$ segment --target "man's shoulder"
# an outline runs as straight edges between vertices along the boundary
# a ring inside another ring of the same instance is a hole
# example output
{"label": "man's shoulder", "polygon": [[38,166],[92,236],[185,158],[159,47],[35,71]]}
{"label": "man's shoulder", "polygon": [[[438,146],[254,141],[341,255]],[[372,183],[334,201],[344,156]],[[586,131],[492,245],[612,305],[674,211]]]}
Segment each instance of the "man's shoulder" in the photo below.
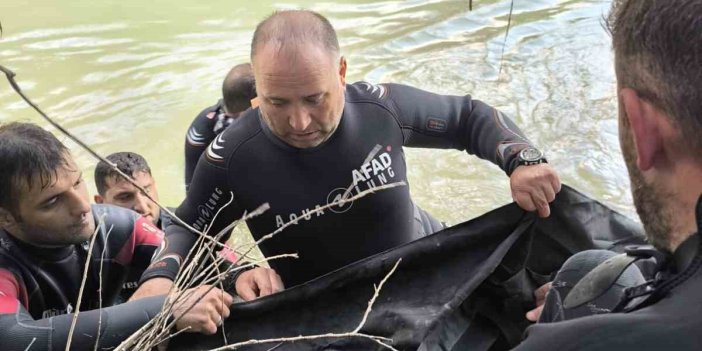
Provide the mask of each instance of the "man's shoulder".
{"label": "man's shoulder", "polygon": [[569,350],[626,350],[630,349],[643,350],[673,349],[680,350],[693,350],[689,346],[702,343],[702,334],[696,333],[690,333],[690,329],[680,328],[682,323],[678,317],[664,314],[657,314],[655,310],[648,310],[637,313],[621,313],[605,314],[579,318],[567,321],[552,323],[535,324],[527,329],[527,336],[523,343],[518,346],[515,350],[542,350],[546,349]]}
{"label": "man's shoulder", "polygon": [[8,237],[9,234],[4,231],[5,230],[0,229],[0,269],[11,273],[17,277],[21,277],[22,267],[21,261],[15,256],[19,253],[21,255],[20,251],[13,249],[14,244],[12,239]]}
{"label": "man's shoulder", "polygon": [[132,232],[137,219],[141,216],[139,214],[132,210],[114,205],[104,204],[93,204],[91,207],[96,226],[104,226],[99,230],[110,230],[111,227],[114,234],[121,232]]}
{"label": "man's shoulder", "polygon": [[382,102],[387,96],[388,91],[387,84],[375,84],[364,81],[359,81],[352,84],[348,84],[346,87],[346,101],[350,103],[359,102]]}
{"label": "man's shoulder", "polygon": [[207,107],[202,110],[196,115],[195,120],[212,120],[213,124],[216,119],[216,117],[217,111],[221,109],[222,107],[222,101],[220,100],[215,104]]}
{"label": "man's shoulder", "polygon": [[225,166],[230,157],[236,153],[242,145],[252,141],[262,133],[262,128],[258,109],[250,109],[238,117],[236,121],[215,137],[206,150],[204,154],[207,161],[212,165],[220,167]]}

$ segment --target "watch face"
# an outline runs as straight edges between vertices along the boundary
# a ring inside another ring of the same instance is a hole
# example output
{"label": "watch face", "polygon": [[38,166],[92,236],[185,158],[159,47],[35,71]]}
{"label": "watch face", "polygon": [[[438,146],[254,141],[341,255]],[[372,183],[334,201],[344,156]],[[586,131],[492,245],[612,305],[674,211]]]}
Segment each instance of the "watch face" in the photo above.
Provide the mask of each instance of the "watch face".
{"label": "watch face", "polygon": [[540,160],[542,157],[542,153],[537,149],[532,147],[528,147],[522,150],[521,149],[520,155],[519,155],[522,160],[530,162]]}

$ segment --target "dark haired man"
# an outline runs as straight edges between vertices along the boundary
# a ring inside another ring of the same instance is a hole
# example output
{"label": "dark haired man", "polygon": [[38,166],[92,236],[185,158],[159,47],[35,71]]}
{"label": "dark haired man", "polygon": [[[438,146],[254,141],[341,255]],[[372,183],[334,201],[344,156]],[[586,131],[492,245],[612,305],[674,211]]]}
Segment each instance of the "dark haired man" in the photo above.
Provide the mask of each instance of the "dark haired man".
{"label": "dark haired man", "polygon": [[[78,317],[71,349],[92,350],[96,342],[101,349],[114,347],[158,313],[164,303],[164,295],[113,306],[117,302],[128,297],[137,286],[122,287],[129,274],[139,275],[148,265],[156,247],[162,241],[163,233],[148,220],[132,211],[113,206],[101,205],[90,206],[87,189],[81,173],[69,152],[52,134],[35,125],[26,123],[11,123],[0,127],[0,337],[6,350],[22,350],[33,344],[37,349],[56,350],[65,348],[71,325],[92,235],[96,236],[82,300],[82,311]],[[175,327],[195,332],[215,333],[219,322],[229,314],[228,305],[233,301],[230,295],[217,289],[205,294],[207,287],[202,287],[176,308],[174,316],[181,318]],[[194,309],[186,311],[194,303]]]}
{"label": "dark haired man", "polygon": [[[324,17],[311,11],[283,11],[273,15],[258,25],[253,37],[251,57],[260,106],[244,114],[239,122],[231,126],[211,143],[198,165],[186,199],[176,211],[179,216],[195,227],[210,226],[215,232],[245,212],[249,212],[268,201],[272,209],[246,222],[254,237],[259,238],[282,227],[288,220],[295,223],[279,235],[259,245],[265,256],[297,252],[300,259],[270,262],[288,286],[299,284],[358,260],[419,238],[422,233],[408,187],[396,187],[353,202],[342,200],[376,186],[407,180],[403,146],[461,149],[495,163],[509,175],[515,200],[525,208],[547,217],[549,205],[561,187],[557,175],[511,121],[499,111],[467,96],[443,96],[396,84],[373,85],[365,82],[346,85],[346,62],[341,54],[334,29]],[[168,252],[182,255],[192,244],[195,237],[177,225],[166,230],[171,243]],[[175,272],[155,269],[145,273],[144,291],[164,289]],[[212,214],[232,197],[234,202],[213,223]],[[341,199],[338,205],[319,213],[310,211]]]}
{"label": "dark haired man", "polygon": [[[702,73],[702,3],[698,0],[615,0],[607,22],[613,39],[619,108],[619,133],[622,151],[630,177],[634,203],[649,240],[661,254],[656,254],[659,268],[654,279],[639,285],[627,287],[610,309],[592,308],[594,302],[613,291],[606,289],[619,274],[625,275],[634,267],[624,270],[634,259],[655,254],[649,250],[631,250],[628,255],[617,256],[598,266],[596,271],[585,277],[587,283],[572,285],[577,279],[560,279],[591,264],[587,260],[601,252],[582,252],[570,259],[559,272],[546,299],[546,306],[540,322],[530,327],[519,350],[699,350],[702,343],[702,192]],[[569,319],[573,312],[584,307],[598,314]]]}
{"label": "dark haired man", "polygon": [[[98,194],[93,197],[97,204],[109,204],[130,209],[140,214],[162,230],[171,224],[171,219],[166,212],[162,212],[159,207],[137,188],[132,184],[124,179],[118,172],[105,162],[99,162],[95,169],[94,178]],[[141,155],[131,152],[118,152],[107,156],[106,159],[115,164],[120,171],[131,176],[154,200],[159,201],[157,185],[152,175],[151,170],[147,162]]]}
{"label": "dark haired man", "polygon": [[235,65],[228,73],[222,84],[222,98],[216,104],[205,109],[198,114],[191,124],[186,134],[185,153],[185,177],[186,189],[190,185],[195,168],[200,157],[212,140],[234,121],[242,112],[251,107],[252,101],[256,98],[255,83],[250,63]]}

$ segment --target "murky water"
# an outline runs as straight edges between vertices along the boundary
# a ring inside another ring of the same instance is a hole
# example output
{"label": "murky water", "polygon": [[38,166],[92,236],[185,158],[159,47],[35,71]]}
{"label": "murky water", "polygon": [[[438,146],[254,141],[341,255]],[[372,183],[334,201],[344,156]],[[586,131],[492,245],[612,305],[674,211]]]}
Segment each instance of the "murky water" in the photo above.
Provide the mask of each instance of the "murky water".
{"label": "murky water", "polygon": [[[337,29],[349,66],[349,80],[404,83],[439,93],[470,94],[507,112],[547,154],[551,163],[558,169],[563,181],[633,217],[627,177],[617,142],[616,101],[609,39],[600,22],[609,9],[609,1],[514,0],[514,15],[509,35],[505,38],[510,1],[474,0],[474,11],[468,12],[468,1],[424,0],[390,1],[344,0],[324,2],[302,1],[151,1],[123,0],[97,1],[7,0],[0,2],[0,18],[4,31],[0,44],[0,63],[14,70],[23,89],[51,115],[103,154],[128,150],[139,152],[149,160],[159,184],[162,201],[175,207],[183,197],[183,147],[185,130],[196,113],[218,100],[222,78],[232,65],[247,61],[250,38],[255,24],[274,9],[308,7],[328,16]],[[507,177],[496,167],[459,151],[407,150],[412,194],[419,204],[443,220],[456,224],[510,201]],[[23,120],[47,125],[19,99],[4,80],[0,81],[0,122]],[[74,153],[92,183],[93,158],[74,147]]]}

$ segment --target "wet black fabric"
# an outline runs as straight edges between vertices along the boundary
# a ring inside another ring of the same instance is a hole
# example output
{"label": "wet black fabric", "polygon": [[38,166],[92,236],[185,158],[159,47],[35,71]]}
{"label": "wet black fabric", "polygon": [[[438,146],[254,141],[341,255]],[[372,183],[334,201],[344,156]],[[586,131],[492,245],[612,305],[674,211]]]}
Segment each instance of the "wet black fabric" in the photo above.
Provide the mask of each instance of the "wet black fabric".
{"label": "wet black fabric", "polygon": [[[552,206],[551,218],[539,219],[533,214],[527,214],[515,204],[504,206],[475,219],[446,229],[416,241],[357,262],[307,283],[252,302],[235,304],[224,326],[229,343],[257,339],[351,331],[358,325],[373,293],[373,286],[381,280],[398,259],[402,260],[397,270],[383,288],[365,326],[360,332],[392,338],[395,347],[401,350],[505,350],[518,344],[528,323],[523,316],[533,305],[533,291],[548,280],[572,254],[583,250],[597,248],[621,251],[625,245],[643,243],[642,230],[638,224],[565,185]],[[346,338],[342,340],[331,339],[280,345],[274,350],[381,350],[380,346],[367,340]],[[222,345],[222,336],[187,335],[178,338],[170,344],[174,350],[203,350]],[[241,350],[269,350],[276,344],[243,347]]]}

